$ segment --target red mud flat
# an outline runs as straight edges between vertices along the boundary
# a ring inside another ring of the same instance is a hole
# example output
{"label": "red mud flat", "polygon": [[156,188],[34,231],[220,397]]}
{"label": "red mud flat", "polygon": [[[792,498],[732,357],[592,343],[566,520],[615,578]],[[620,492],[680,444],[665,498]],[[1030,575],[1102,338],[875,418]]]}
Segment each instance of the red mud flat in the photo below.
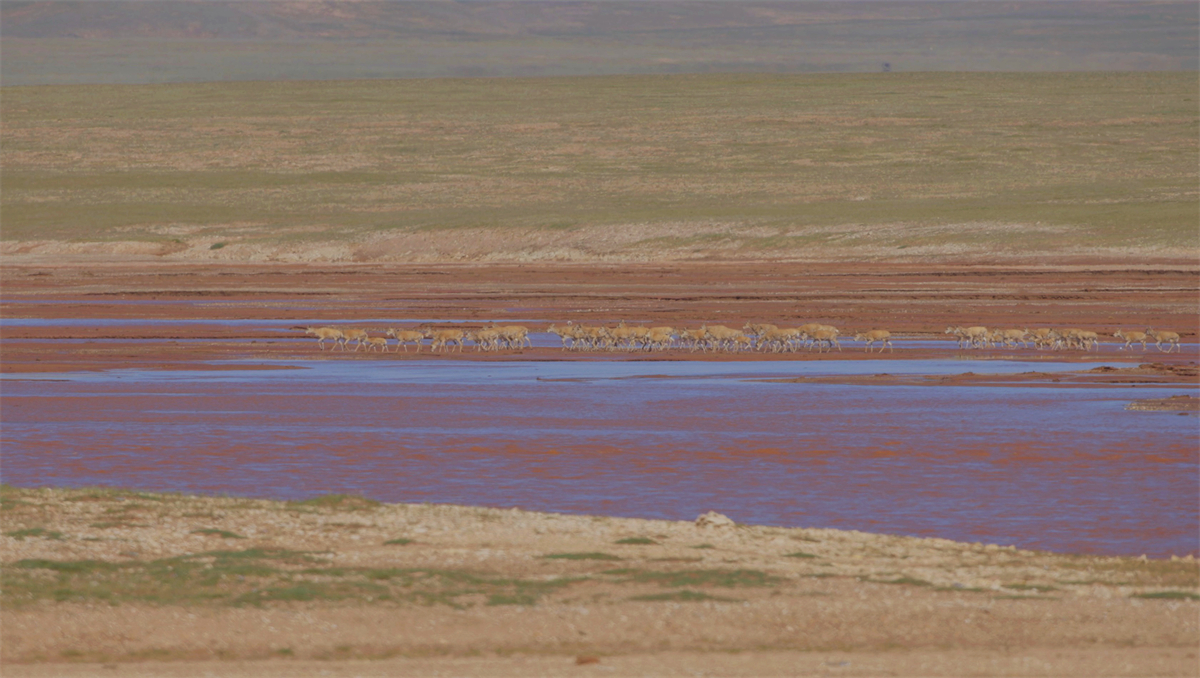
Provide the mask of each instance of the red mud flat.
{"label": "red mud flat", "polygon": [[[653,323],[695,328],[704,323],[740,327],[749,320],[786,326],[820,321],[842,327],[844,336],[863,329],[888,329],[898,337],[895,358],[928,359],[960,354],[952,348],[904,348],[905,339],[944,339],[946,326],[978,324],[1000,328],[1067,327],[1095,330],[1108,340],[1102,354],[1024,350],[965,351],[961,355],[1060,361],[1146,361],[1143,351],[1116,351],[1110,334],[1118,329],[1166,328],[1179,332],[1187,346],[1182,354],[1149,353],[1164,362],[1197,360],[1196,327],[1200,326],[1200,311],[1195,302],[1200,276],[1195,263],[1149,267],[1100,262],[1094,265],[1006,267],[894,264],[857,268],[847,264],[737,263],[614,265],[261,266],[239,265],[6,266],[0,273],[0,317],[11,319],[124,319],[132,322],[120,327],[0,326],[0,371],[11,373],[91,370],[122,367],[173,368],[194,361],[335,357],[315,351],[315,341],[301,342],[302,331],[234,325],[228,322],[267,319],[281,329],[307,323],[364,326],[381,335],[386,325],[359,322],[369,318],[445,319],[469,325],[513,321],[541,331],[547,323]],[[440,357],[479,360],[589,359],[594,357],[545,348],[496,354],[465,353]],[[676,351],[638,359],[707,360],[778,360],[778,355],[712,355]],[[783,359],[872,359],[871,355],[850,348],[832,355],[795,354]],[[427,350],[421,354],[336,354],[336,359],[421,359],[431,357]],[[209,321],[213,324],[175,323],[171,320]]]}

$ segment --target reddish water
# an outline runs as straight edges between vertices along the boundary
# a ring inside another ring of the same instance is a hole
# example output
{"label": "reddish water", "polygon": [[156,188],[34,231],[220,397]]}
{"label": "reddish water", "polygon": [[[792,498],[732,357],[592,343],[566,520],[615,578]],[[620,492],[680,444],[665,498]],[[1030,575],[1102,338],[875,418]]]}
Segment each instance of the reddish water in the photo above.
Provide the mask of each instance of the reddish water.
{"label": "reddish water", "polygon": [[288,498],[335,492],[359,493],[385,501],[454,503],[685,520],[712,508],[746,523],[843,528],[1006,544],[1047,550],[1160,556],[1200,552],[1197,416],[1123,410],[1128,400],[1193,392],[1190,388],[924,387],[759,382],[758,377],[862,372],[923,373],[1027,371],[1028,364],[994,362],[658,363],[294,362],[304,370],[74,373],[2,380],[4,482],[21,486],[97,485]]}

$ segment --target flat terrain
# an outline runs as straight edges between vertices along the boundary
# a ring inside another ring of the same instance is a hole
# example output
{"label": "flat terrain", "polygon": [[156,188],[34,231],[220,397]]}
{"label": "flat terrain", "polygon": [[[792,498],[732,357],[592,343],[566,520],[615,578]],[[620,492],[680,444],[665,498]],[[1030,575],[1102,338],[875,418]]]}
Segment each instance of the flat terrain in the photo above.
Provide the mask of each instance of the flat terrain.
{"label": "flat terrain", "polygon": [[341,495],[291,503],[100,490],[23,490],[3,488],[4,651],[6,675],[111,675],[108,662],[121,662],[120,675],[179,675],[215,670],[225,675],[279,675],[338,670],[359,674],[554,675],[689,675],[697,669],[731,675],[1013,675],[1194,675],[1200,660],[1196,561],[1067,556],[989,545],[823,530],[736,526],[702,527],[686,522],[649,521],[433,505],[386,505]]}
{"label": "flat terrain", "polygon": [[0,174],[4,187],[0,249],[7,263],[179,262],[476,262],[480,263],[714,261],[1065,263],[1100,260],[1136,264],[1196,260],[1198,86],[1194,73],[895,73],[846,75],[719,75],[576,78],[243,83],[139,86],[5,87]]}

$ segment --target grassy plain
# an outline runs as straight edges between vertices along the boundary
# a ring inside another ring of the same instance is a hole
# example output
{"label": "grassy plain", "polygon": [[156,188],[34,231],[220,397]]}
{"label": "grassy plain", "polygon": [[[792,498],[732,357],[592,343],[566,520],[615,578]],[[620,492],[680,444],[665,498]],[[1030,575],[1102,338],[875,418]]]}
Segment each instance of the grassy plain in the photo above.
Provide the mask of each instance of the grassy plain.
{"label": "grassy plain", "polygon": [[7,255],[72,251],[44,243],[143,243],[137,252],[163,258],[243,260],[451,260],[915,257],[1086,256],[1189,259],[1196,251],[1199,86],[1194,73],[892,73],[847,75],[703,75],[566,78],[180,84],[145,86],[5,87],[1,108],[2,241]]}

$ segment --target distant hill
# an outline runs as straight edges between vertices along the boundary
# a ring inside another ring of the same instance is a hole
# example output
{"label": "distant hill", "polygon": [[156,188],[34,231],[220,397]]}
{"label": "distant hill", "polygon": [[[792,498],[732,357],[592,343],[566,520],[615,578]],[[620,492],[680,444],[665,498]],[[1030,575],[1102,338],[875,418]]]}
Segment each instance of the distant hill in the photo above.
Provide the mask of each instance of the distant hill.
{"label": "distant hill", "polygon": [[318,2],[270,2],[94,0],[52,1],[0,3],[0,77],[3,84],[136,83],[235,80],[266,80],[708,72],[935,71],[1184,70],[1197,68],[1200,7],[1194,2],[1038,2],[1034,1],[788,2],[669,0],[640,1]]}

